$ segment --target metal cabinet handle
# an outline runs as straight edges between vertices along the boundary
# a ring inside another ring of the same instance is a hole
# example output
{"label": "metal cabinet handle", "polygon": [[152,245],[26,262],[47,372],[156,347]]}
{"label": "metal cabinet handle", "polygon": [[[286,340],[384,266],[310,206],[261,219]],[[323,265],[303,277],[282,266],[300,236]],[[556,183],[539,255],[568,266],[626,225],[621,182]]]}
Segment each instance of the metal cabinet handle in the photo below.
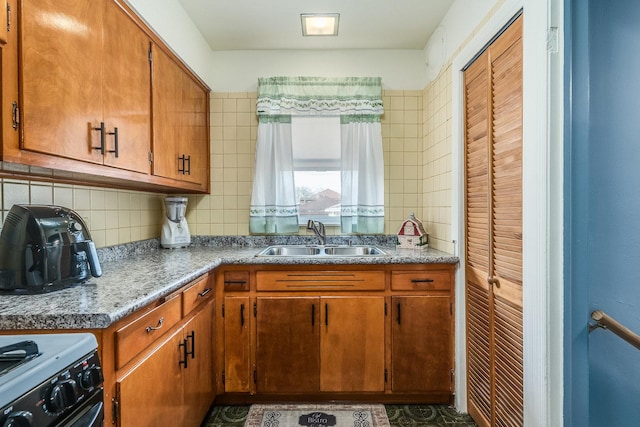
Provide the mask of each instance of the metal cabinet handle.
{"label": "metal cabinet handle", "polygon": [[399,302],[397,305],[397,322],[400,326],[401,322],[401,306]]}
{"label": "metal cabinet handle", "polygon": [[114,130],[115,131],[106,133],[109,135],[113,135],[114,137],[114,150],[110,150],[107,152],[111,153],[114,153],[116,158],[120,157],[119,156],[119,151],[118,132],[118,128],[114,126]]}
{"label": "metal cabinet handle", "polygon": [[182,348],[182,355],[184,359],[179,361],[179,365],[184,366],[185,370],[188,366],[188,354],[189,354],[187,350],[187,340],[185,339],[180,343],[179,344],[179,348]]}
{"label": "metal cabinet handle", "polygon": [[226,280],[228,281],[224,281],[224,284],[229,286],[230,285],[239,285],[244,286],[247,282],[244,280]]}
{"label": "metal cabinet handle", "polygon": [[241,304],[240,307],[240,313],[241,327],[244,327],[245,322],[244,311],[244,304]]}
{"label": "metal cabinet handle", "polygon": [[191,341],[191,350],[184,353],[187,355],[191,355],[191,359],[195,359],[195,331],[191,331],[191,333],[187,335],[186,340],[188,343],[190,339]]}
{"label": "metal cabinet handle", "polygon": [[189,155],[186,160],[186,161],[188,165],[188,167],[186,169],[186,174],[190,175],[191,164],[190,162],[191,156]]}
{"label": "metal cabinet handle", "polygon": [[422,283],[431,283],[435,281],[432,279],[412,279],[411,282],[415,284]]}
{"label": "metal cabinet handle", "polygon": [[149,333],[152,331],[161,329],[163,325],[163,317],[161,317],[158,322],[157,326],[153,327],[154,326],[147,326],[145,329],[146,332]]}
{"label": "metal cabinet handle", "polygon": [[212,289],[210,288],[206,288],[201,292],[197,294],[200,297],[204,297],[212,291]]}
{"label": "metal cabinet handle", "polygon": [[315,326],[315,304],[312,304],[311,307],[311,325],[312,327]]}
{"label": "metal cabinet handle", "polygon": [[329,322],[328,321],[329,316],[328,307],[328,303],[326,303],[325,306],[325,326],[329,327],[328,326]]}
{"label": "metal cabinet handle", "polygon": [[94,127],[93,130],[98,131],[100,131],[100,146],[98,147],[93,146],[92,149],[96,150],[100,150],[100,154],[104,155],[105,151],[105,126],[104,122],[100,122],[100,127]]}

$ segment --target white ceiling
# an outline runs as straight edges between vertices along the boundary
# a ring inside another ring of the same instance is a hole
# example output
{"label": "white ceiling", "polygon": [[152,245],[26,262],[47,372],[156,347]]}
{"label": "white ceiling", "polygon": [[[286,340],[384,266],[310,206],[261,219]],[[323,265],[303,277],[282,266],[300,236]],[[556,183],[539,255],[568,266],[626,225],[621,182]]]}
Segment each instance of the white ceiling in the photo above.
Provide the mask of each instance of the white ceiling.
{"label": "white ceiling", "polygon": [[[214,51],[229,50],[345,49],[423,49],[432,33],[455,0],[320,0],[316,1],[304,0],[178,0],[182,5]],[[300,13],[340,13],[339,35],[335,37],[302,37]]]}

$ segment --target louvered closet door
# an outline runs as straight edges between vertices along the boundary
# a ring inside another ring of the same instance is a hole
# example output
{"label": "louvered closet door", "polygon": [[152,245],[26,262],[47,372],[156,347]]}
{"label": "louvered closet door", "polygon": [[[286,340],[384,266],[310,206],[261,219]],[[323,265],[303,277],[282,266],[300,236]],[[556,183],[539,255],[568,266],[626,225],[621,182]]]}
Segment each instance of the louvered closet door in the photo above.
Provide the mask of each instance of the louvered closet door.
{"label": "louvered closet door", "polygon": [[465,72],[465,160],[466,242],[466,293],[467,315],[468,402],[469,411],[479,425],[523,426],[522,311],[522,20],[520,16]]}

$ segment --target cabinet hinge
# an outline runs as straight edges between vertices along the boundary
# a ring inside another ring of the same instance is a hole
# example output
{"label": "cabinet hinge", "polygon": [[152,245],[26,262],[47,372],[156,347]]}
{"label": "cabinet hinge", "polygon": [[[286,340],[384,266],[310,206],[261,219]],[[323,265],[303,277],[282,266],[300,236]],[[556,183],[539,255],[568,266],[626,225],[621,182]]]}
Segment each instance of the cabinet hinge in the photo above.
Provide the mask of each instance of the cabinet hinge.
{"label": "cabinet hinge", "polygon": [[7,14],[7,32],[10,32],[11,30],[11,7],[8,3],[6,8]]}
{"label": "cabinet hinge", "polygon": [[388,371],[386,368],[384,371],[384,383],[387,383],[388,381]]}
{"label": "cabinet hinge", "polygon": [[221,308],[221,312],[223,319],[225,316],[225,306],[226,305],[222,304]]}
{"label": "cabinet hinge", "polygon": [[12,104],[12,126],[14,130],[18,130],[20,123],[20,119],[19,108],[18,104],[15,100]]}
{"label": "cabinet hinge", "polygon": [[114,398],[116,397],[112,398],[112,424],[117,425],[118,418],[119,414],[119,402]]}
{"label": "cabinet hinge", "polygon": [[257,317],[257,302],[254,302],[253,307],[253,311],[254,317],[258,318]]}
{"label": "cabinet hinge", "polygon": [[153,63],[153,53],[151,45],[148,50],[148,59],[149,63]]}
{"label": "cabinet hinge", "polygon": [[254,369],[253,374],[253,378],[254,384],[257,384],[257,369]]}
{"label": "cabinet hinge", "polygon": [[225,384],[225,372],[223,369],[222,374],[222,384]]}
{"label": "cabinet hinge", "polygon": [[149,163],[151,165],[153,164],[154,156],[153,157],[153,152],[149,151],[148,153]]}

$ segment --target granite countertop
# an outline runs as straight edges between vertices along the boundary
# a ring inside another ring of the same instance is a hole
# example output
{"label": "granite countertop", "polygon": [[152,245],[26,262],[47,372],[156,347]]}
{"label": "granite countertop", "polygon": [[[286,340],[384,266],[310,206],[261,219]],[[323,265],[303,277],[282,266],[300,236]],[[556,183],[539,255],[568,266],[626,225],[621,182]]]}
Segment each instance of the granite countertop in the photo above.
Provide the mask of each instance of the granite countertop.
{"label": "granite countertop", "polygon": [[170,293],[218,266],[228,264],[279,264],[289,265],[312,264],[373,264],[428,263],[458,263],[458,257],[439,251],[430,249],[420,251],[408,250],[398,250],[387,241],[379,241],[375,244],[385,251],[387,255],[372,257],[289,257],[271,258],[254,256],[262,249],[274,242],[261,239],[243,240],[239,245],[236,238],[196,238],[189,248],[171,250],[159,248],[156,241],[145,241],[138,245],[132,244],[98,250],[103,272],[101,277],[92,279],[87,283],[45,294],[33,295],[0,295],[0,330],[77,329],[101,329]]}

